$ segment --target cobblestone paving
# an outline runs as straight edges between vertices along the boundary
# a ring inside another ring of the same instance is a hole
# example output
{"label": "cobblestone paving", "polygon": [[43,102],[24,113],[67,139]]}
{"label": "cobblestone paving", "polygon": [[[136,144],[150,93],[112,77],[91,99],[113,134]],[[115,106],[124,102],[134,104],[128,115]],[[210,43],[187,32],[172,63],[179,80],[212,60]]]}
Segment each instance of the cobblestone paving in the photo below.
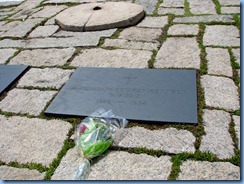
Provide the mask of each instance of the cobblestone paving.
{"label": "cobblestone paving", "polygon": [[[181,69],[197,69],[199,121],[197,125],[177,125],[171,124],[161,125],[139,124],[135,122],[130,122],[128,127],[115,134],[113,146],[102,157],[91,162],[92,166],[89,180],[240,180],[240,128],[241,124],[240,109],[240,0],[128,0],[128,2],[143,5],[147,14],[145,18],[137,26],[94,32],[70,32],[61,30],[54,20],[55,15],[71,6],[83,3],[89,3],[91,0],[25,0],[21,2],[0,2],[0,64],[11,65],[18,64],[29,65],[30,68],[9,91],[0,96],[0,127],[2,131],[0,135],[0,180],[70,180],[77,165],[77,151],[74,147],[73,135],[75,126],[79,119],[73,118],[65,118],[57,119],[45,116],[43,112],[50,102],[69,78],[77,67],[153,68],[162,69],[166,68]],[[101,0],[97,2],[105,2],[110,0]]]}

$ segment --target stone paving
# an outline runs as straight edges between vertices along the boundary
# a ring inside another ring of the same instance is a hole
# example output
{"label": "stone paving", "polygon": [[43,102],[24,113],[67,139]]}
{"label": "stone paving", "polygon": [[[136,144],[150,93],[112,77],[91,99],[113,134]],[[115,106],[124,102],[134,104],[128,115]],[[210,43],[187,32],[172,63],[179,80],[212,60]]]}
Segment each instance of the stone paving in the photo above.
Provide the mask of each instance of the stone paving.
{"label": "stone paving", "polygon": [[[128,126],[115,134],[113,146],[103,155],[91,162],[91,172],[88,180],[240,180],[240,147],[241,143],[240,93],[240,21],[240,0],[127,0],[145,7],[146,16],[140,23],[132,27],[88,32],[74,32],[62,30],[55,22],[54,17],[71,6],[90,2],[90,0],[25,0],[21,2],[0,2],[0,64],[11,65],[19,64],[24,65],[29,65],[30,69],[20,78],[12,88],[0,97],[0,127],[2,131],[0,135],[0,180],[67,180],[71,179],[77,165],[77,151],[74,147],[73,133],[75,125],[79,119],[73,118],[68,119],[48,117],[43,114],[48,105],[66,82],[77,67],[109,67],[122,68],[197,69],[199,118],[198,125],[151,125],[146,122],[142,124],[130,122]],[[104,3],[110,0],[99,0]]]}

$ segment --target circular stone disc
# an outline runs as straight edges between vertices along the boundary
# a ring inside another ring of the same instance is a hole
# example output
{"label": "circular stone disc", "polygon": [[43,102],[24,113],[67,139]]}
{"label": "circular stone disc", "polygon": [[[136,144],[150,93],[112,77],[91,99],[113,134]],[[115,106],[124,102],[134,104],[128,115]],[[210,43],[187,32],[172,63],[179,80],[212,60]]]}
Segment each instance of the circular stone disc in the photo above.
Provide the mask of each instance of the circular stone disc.
{"label": "circular stone disc", "polygon": [[55,17],[55,21],[62,29],[70,31],[94,31],[101,30],[131,26],[137,24],[144,16],[144,11],[143,6],[135,4],[123,2],[108,2],[104,3],[92,3],[84,4],[69,8],[60,13]]}

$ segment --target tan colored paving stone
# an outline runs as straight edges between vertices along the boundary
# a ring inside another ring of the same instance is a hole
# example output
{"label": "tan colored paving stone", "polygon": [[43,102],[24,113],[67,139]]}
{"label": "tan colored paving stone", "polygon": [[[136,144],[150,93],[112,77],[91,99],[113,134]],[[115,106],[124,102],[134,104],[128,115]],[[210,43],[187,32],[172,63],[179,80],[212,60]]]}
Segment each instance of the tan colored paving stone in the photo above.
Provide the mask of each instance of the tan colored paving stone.
{"label": "tan colored paving stone", "polygon": [[0,115],[0,127],[2,131],[0,135],[0,143],[1,149],[0,156],[0,160],[6,163],[14,162],[18,162],[19,164],[36,163],[42,164],[44,166],[48,167],[52,162],[58,155],[64,145],[65,140],[69,131],[72,127],[70,123],[60,120],[47,120],[35,118],[30,118],[15,116],[11,117],[7,117]]}
{"label": "tan colored paving stone", "polygon": [[219,2],[222,6],[231,5],[240,5],[240,0],[218,0]]}
{"label": "tan colored paving stone", "polygon": [[95,48],[93,49],[86,49],[82,51],[79,55],[74,58],[70,65],[72,66],[89,67],[104,67],[125,68],[147,68],[148,66],[148,62],[151,58],[152,53],[149,51],[129,50],[121,49],[111,50],[107,50],[99,48]]}
{"label": "tan colored paving stone", "polygon": [[240,54],[240,49],[232,49],[233,54],[236,59],[236,62],[240,65],[241,65]]}
{"label": "tan colored paving stone", "polygon": [[48,91],[30,90],[18,89],[14,89],[9,92],[8,93],[6,97],[0,102],[0,109],[3,111],[10,112],[14,113],[27,114],[38,116],[42,111],[46,105],[52,98],[57,92],[55,91]]}
{"label": "tan colored paving stone", "polygon": [[31,68],[20,80],[17,86],[18,87],[27,87],[25,86],[32,87],[39,87],[43,88],[44,87],[46,88],[51,87],[57,89],[58,89],[63,86],[62,85],[66,83],[70,76],[73,72],[75,70],[65,70],[57,68],[44,68],[46,69]]}
{"label": "tan colored paving stone", "polygon": [[181,171],[179,174],[178,180],[240,180],[240,168],[228,162],[217,162],[197,161],[191,161],[189,160],[185,162],[180,166]]}
{"label": "tan colored paving stone", "polygon": [[215,48],[206,48],[207,57],[206,55],[206,57],[208,61],[208,74],[221,75],[231,77],[233,76],[233,73],[231,65],[230,57],[229,53],[227,49]]}
{"label": "tan colored paving stone", "polygon": [[154,11],[157,3],[158,3],[158,0],[149,0],[151,1],[147,0],[136,0],[135,3],[143,6],[145,11],[146,11],[147,14],[153,14]]}
{"label": "tan colored paving stone", "polygon": [[240,127],[240,120],[241,120],[240,116],[233,115],[233,119],[235,126],[236,138],[237,136],[238,142],[238,147],[240,150],[240,145],[241,141],[240,132],[241,128]]}
{"label": "tan colored paving stone", "polygon": [[0,49],[0,64],[4,64],[10,57],[14,55],[14,53],[18,50],[14,49]]}
{"label": "tan colored paving stone", "polygon": [[31,17],[32,18],[46,18],[51,17],[58,13],[68,7],[66,6],[47,6],[42,9],[44,10],[38,11],[39,12],[33,14]]}
{"label": "tan colored paving stone", "polygon": [[240,7],[221,7],[221,13],[224,14],[235,14],[240,13]]}
{"label": "tan colored paving stone", "polygon": [[158,42],[159,38],[162,33],[162,30],[160,29],[141,28],[136,27],[131,27],[123,30],[120,34],[119,38],[128,40],[137,41],[143,41],[154,42]]}
{"label": "tan colored paving stone", "polygon": [[167,23],[168,25],[168,16],[163,16],[159,17],[145,17],[142,21],[142,22],[137,25],[137,27],[141,27],[156,28],[163,28]]}
{"label": "tan colored paving stone", "polygon": [[173,38],[169,38],[164,42],[156,56],[156,61],[154,65],[155,68],[194,68],[199,69],[200,67],[200,59],[199,54],[200,56],[200,51],[197,43],[196,38],[187,38],[181,37],[175,38],[171,37]]}
{"label": "tan colored paving stone", "polygon": [[232,139],[229,133],[229,125],[231,121],[231,119],[230,114],[224,111],[220,110],[204,110],[203,118],[204,128],[206,135],[203,136],[201,141],[200,150],[204,152],[210,152],[216,155],[221,159],[226,159],[231,157],[234,156],[234,148]]}
{"label": "tan colored paving stone", "polygon": [[45,175],[45,173],[41,173],[36,170],[32,170],[23,168],[17,168],[6,166],[2,165],[4,166],[0,166],[0,176],[1,180],[34,180],[43,180]]}
{"label": "tan colored paving stone", "polygon": [[158,10],[158,14],[160,15],[171,14],[180,15],[184,15],[185,11],[184,8],[167,8],[159,7]]}
{"label": "tan colored paving stone", "polygon": [[188,0],[191,13],[196,14],[217,14],[216,12],[215,5],[212,0],[203,0],[205,1],[199,0]]}
{"label": "tan colored paving stone", "polygon": [[164,0],[163,3],[160,4],[160,7],[165,7],[172,8],[170,7],[179,8],[184,8],[184,0]]}
{"label": "tan colored paving stone", "polygon": [[238,109],[239,109],[239,96],[237,91],[237,87],[231,79],[223,77],[219,77],[213,76],[205,75],[201,77],[201,84],[204,90],[205,100],[206,106],[211,107],[217,108],[221,108],[225,109],[229,111],[234,111]]}
{"label": "tan colored paving stone", "polygon": [[41,49],[29,50],[25,50],[21,52],[15,57],[11,60],[9,64],[20,64],[34,66],[61,66],[65,64],[69,58],[71,58],[75,51],[75,49],[73,48],[68,48],[66,49]]}
{"label": "tan colored paving stone", "polygon": [[174,23],[198,23],[203,22],[207,23],[212,22],[225,22],[223,23],[231,22],[235,22],[232,16],[230,15],[208,15],[204,16],[199,16],[183,17],[178,17],[173,20]]}
{"label": "tan colored paving stone", "polygon": [[168,35],[197,35],[198,33],[198,25],[189,25],[181,24],[177,24],[172,26],[171,26],[168,31]]}
{"label": "tan colored paving stone", "polygon": [[30,33],[29,38],[42,37],[47,37],[53,35],[59,28],[58,26],[54,25],[49,25],[47,26],[40,26],[38,27]]}

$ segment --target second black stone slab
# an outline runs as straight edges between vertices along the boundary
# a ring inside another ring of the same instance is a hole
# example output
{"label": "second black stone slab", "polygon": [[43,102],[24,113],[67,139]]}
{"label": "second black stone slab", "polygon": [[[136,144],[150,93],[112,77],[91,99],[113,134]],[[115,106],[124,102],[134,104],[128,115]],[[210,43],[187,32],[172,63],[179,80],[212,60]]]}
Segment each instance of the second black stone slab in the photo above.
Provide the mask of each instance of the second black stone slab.
{"label": "second black stone slab", "polygon": [[70,116],[81,117],[88,116],[99,108],[103,108],[107,110],[112,109],[114,114],[121,116],[129,120],[163,122],[186,123],[190,123],[197,124],[198,120],[197,113],[197,98],[196,75],[196,70],[173,70],[151,69],[127,69],[105,68],[78,68],[74,73],[55,98],[45,112],[46,115],[63,116]]}

